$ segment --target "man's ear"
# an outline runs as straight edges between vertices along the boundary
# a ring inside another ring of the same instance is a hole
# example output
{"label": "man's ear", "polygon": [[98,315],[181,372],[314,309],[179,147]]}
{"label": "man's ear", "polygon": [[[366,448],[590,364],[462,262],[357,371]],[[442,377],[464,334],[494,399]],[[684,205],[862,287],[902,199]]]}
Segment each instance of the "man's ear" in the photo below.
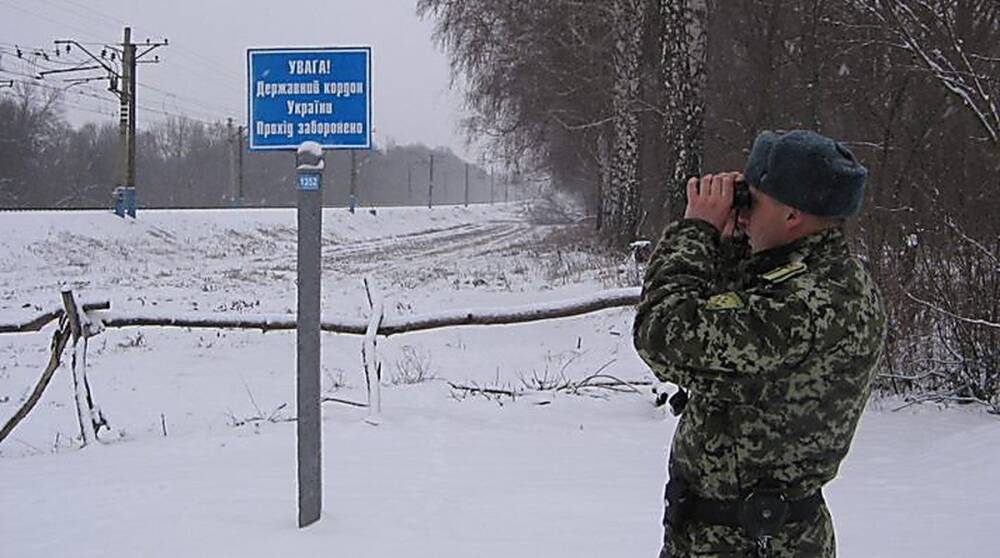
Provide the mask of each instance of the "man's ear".
{"label": "man's ear", "polygon": [[799,210],[792,207],[786,207],[786,215],[785,224],[787,229],[790,230],[796,229],[802,225],[804,220],[804,214]]}

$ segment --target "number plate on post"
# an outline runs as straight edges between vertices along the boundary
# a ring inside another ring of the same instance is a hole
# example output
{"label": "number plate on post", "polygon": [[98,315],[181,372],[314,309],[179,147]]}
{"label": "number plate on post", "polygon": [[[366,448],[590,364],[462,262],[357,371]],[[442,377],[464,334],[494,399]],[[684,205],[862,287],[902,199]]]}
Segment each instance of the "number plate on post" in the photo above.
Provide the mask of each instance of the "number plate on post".
{"label": "number plate on post", "polygon": [[298,189],[305,191],[315,191],[320,189],[321,181],[321,176],[317,173],[300,173],[298,176]]}

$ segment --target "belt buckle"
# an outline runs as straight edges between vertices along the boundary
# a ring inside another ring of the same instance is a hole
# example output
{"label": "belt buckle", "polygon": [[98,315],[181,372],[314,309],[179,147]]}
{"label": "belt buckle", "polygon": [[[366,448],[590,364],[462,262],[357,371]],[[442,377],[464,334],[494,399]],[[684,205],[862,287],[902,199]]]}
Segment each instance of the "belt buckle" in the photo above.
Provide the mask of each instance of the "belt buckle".
{"label": "belt buckle", "polygon": [[779,489],[759,489],[752,491],[739,505],[739,520],[741,525],[750,537],[755,539],[774,536],[784,524],[788,516],[789,510],[789,503]]}

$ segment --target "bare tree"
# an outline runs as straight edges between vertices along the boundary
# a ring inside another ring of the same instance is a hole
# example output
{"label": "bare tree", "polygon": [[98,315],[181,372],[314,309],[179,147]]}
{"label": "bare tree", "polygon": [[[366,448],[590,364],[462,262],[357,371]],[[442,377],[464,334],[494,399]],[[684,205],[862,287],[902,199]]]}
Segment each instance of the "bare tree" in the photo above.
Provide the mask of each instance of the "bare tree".
{"label": "bare tree", "polygon": [[704,89],[706,80],[707,30],[708,7],[704,2],[697,0],[659,0],[661,18],[661,51],[660,62],[665,96],[663,126],[667,160],[668,184],[663,196],[654,207],[658,207],[668,216],[679,217],[683,207],[683,185],[688,177],[702,174],[704,118]]}
{"label": "bare tree", "polygon": [[914,62],[938,83],[958,98],[979,122],[988,140],[1000,147],[1000,55],[994,42],[992,52],[978,52],[974,50],[984,37],[996,37],[1000,19],[1000,3],[993,0],[854,0],[855,5],[886,33],[891,45],[912,55]]}
{"label": "bare tree", "polygon": [[613,54],[615,77],[612,100],[614,130],[610,172],[610,187],[606,197],[604,214],[607,218],[608,235],[624,245],[633,240],[636,234],[639,222],[639,120],[637,112],[641,76],[640,59],[643,25],[643,2],[639,0],[615,0],[613,16],[615,41]]}
{"label": "bare tree", "polygon": [[45,89],[23,82],[17,82],[9,94],[0,95],[0,204],[8,208],[43,201],[49,194],[48,188],[41,187],[44,179],[43,174],[46,158],[54,156],[47,147],[52,145],[66,126],[60,116],[61,91],[56,89]]}

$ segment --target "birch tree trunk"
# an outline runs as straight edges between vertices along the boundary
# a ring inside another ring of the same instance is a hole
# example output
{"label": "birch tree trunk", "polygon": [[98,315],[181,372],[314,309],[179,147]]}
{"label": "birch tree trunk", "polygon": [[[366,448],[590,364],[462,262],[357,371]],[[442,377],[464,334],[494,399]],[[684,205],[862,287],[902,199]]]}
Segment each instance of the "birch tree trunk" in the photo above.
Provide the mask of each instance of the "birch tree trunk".
{"label": "birch tree trunk", "polygon": [[685,206],[684,187],[688,177],[702,175],[704,115],[705,107],[703,90],[706,82],[707,26],[708,10],[706,0],[660,0],[661,20],[661,63],[665,102],[664,135],[666,141],[670,184],[666,185],[668,192],[663,209],[673,218],[679,218]]}
{"label": "birch tree trunk", "polygon": [[596,185],[597,195],[597,203],[596,230],[601,231],[605,231],[609,226],[609,215],[611,208],[609,193],[611,189],[610,185],[611,181],[611,170],[612,166],[610,142],[606,134],[601,134],[597,140],[597,157],[599,172],[598,180]]}
{"label": "birch tree trunk", "polygon": [[614,136],[611,156],[610,183],[606,198],[608,224],[606,231],[607,236],[624,245],[634,239],[639,219],[639,119],[635,109],[638,102],[641,75],[640,56],[644,13],[642,0],[614,0],[614,23],[615,47],[613,52],[615,75],[612,104]]}

